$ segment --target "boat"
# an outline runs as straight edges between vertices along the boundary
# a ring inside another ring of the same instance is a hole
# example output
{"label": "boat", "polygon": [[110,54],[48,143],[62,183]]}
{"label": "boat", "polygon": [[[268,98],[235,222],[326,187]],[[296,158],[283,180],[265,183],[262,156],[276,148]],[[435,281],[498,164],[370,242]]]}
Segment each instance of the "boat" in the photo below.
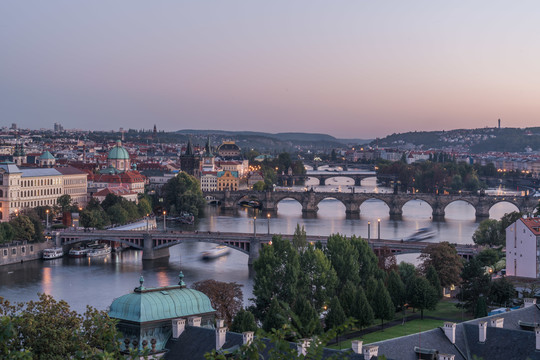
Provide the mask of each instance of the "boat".
{"label": "boat", "polygon": [[57,247],[53,248],[48,248],[43,250],[43,259],[47,260],[50,259],[54,259],[62,257],[64,254],[64,252],[62,248],[60,247]]}
{"label": "boat", "polygon": [[101,244],[97,247],[95,247],[88,252],[87,255],[89,257],[95,257],[110,254],[111,252],[111,248],[109,245],[105,244]]}
{"label": "boat", "polygon": [[69,250],[68,255],[70,257],[76,258],[85,257],[90,250],[89,248],[78,247],[74,247]]}
{"label": "boat", "polygon": [[202,252],[201,257],[204,260],[208,260],[217,258],[228,254],[230,250],[227,246],[219,245],[214,248],[207,251]]}
{"label": "boat", "polygon": [[415,233],[404,239],[404,241],[420,241],[428,239],[433,237],[436,235],[436,231],[434,229],[427,227],[426,227],[418,229]]}

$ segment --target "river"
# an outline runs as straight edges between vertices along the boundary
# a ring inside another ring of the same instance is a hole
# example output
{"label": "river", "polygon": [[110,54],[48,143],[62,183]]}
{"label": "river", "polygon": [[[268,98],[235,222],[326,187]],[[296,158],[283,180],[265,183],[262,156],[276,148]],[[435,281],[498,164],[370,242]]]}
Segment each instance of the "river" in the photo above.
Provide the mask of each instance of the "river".
{"label": "river", "polygon": [[[206,243],[188,243],[170,247],[170,259],[143,263],[140,251],[130,250],[100,258],[64,258],[45,261],[40,260],[0,267],[0,296],[13,302],[37,299],[37,293],[43,292],[67,301],[75,311],[83,312],[87,304],[104,311],[115,298],[132,291],[137,286],[140,275],[144,276],[146,288],[176,284],[179,271],[183,271],[188,286],[197,281],[211,279],[242,284],[245,304],[252,295],[252,274],[247,265],[248,255],[232,250],[228,255],[212,261],[201,261],[200,253],[214,245]],[[455,202],[447,207],[445,222],[431,222],[431,209],[426,203],[411,201],[405,205],[402,220],[390,220],[387,206],[379,201],[368,201],[361,206],[360,220],[346,219],[344,205],[337,200],[327,199],[320,203],[317,218],[313,219],[302,218],[301,205],[293,200],[283,200],[278,206],[278,214],[269,219],[265,217],[256,220],[256,233],[268,233],[268,222],[272,234],[292,234],[297,224],[304,226],[307,233],[315,235],[329,235],[335,233],[367,237],[368,222],[371,222],[371,239],[378,238],[377,223],[380,218],[381,239],[402,239],[422,227],[432,227],[437,233],[429,242],[446,241],[463,244],[472,243],[471,237],[478,225],[472,206],[462,202]],[[221,215],[218,209],[209,207],[204,218],[195,226],[202,231],[244,232],[249,234],[254,231],[253,210],[240,208],[235,216]],[[306,185],[313,186],[315,191],[350,191],[351,179],[340,178],[326,186],[317,186],[317,180],[309,180]],[[499,219],[503,214],[517,209],[511,204],[503,203],[494,206],[490,212],[490,218]],[[390,191],[376,186],[374,177],[362,181],[362,186],[354,188],[356,192]],[[398,260],[414,262],[417,255],[401,255]],[[302,191],[302,187],[294,189]]]}

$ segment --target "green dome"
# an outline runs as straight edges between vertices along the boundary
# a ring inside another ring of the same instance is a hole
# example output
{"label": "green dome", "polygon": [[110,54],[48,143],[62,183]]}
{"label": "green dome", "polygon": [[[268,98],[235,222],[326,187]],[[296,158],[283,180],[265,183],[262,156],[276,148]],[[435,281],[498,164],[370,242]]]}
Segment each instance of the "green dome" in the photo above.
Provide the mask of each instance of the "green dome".
{"label": "green dome", "polygon": [[48,151],[45,151],[39,158],[39,159],[44,160],[50,160],[55,159],[53,155]]}
{"label": "green dome", "polygon": [[121,146],[121,141],[118,141],[116,146],[112,148],[109,152],[108,157],[109,160],[129,160],[130,157],[128,152],[125,148]]}
{"label": "green dome", "polygon": [[141,289],[137,288],[133,293],[122,296],[114,300],[110,307],[109,316],[112,318],[140,323],[185,317],[217,311],[211,307],[210,299],[203,293],[193,289],[189,289],[182,286],[173,286],[153,289]]}

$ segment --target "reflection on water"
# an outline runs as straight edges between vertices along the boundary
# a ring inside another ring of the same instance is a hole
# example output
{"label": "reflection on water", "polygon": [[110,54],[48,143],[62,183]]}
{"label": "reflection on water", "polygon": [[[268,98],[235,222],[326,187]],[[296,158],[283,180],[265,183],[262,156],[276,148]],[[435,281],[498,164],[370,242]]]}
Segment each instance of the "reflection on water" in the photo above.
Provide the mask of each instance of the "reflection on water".
{"label": "reflection on water", "polygon": [[[235,281],[243,285],[244,299],[245,304],[252,295],[252,275],[247,265],[248,256],[241,252],[233,250],[227,255],[211,261],[201,261],[201,252],[216,246],[210,243],[185,243],[170,248],[170,259],[142,263],[140,251],[130,250],[95,258],[65,258],[46,261],[41,260],[0,267],[0,295],[12,301],[25,301],[37,298],[37,292],[44,292],[52,295],[57,299],[65,299],[77,311],[82,312],[87,304],[105,310],[114,298],[128,293],[139,285],[139,276],[144,275],[146,287],[152,287],[177,284],[180,269],[185,275],[184,280],[189,286],[195,282],[207,279],[229,282]],[[464,244],[472,243],[471,237],[478,224],[474,215],[474,209],[465,202],[454,202],[447,207],[445,222],[432,222],[430,205],[419,201],[410,201],[404,206],[402,220],[390,219],[387,206],[381,201],[369,200],[360,206],[360,219],[346,219],[344,204],[334,199],[326,199],[320,203],[317,219],[302,218],[301,204],[291,199],[279,202],[277,216],[253,219],[253,209],[239,208],[234,216],[220,214],[218,209],[210,207],[197,226],[200,231],[219,231],[253,233],[255,225],[257,233],[268,233],[268,225],[272,234],[293,234],[297,224],[305,227],[306,233],[316,235],[329,235],[335,233],[367,237],[369,221],[371,225],[371,239],[378,237],[377,220],[381,220],[381,238],[400,239],[407,237],[421,227],[432,227],[436,232],[436,236],[428,240],[432,242],[445,241]],[[490,217],[499,218],[505,213],[516,209],[512,204],[504,203],[494,206],[490,212]],[[363,186],[354,188],[356,192],[372,191],[377,187],[373,177],[362,182]],[[354,184],[350,179],[340,178],[335,182],[331,180],[333,188],[347,189]],[[418,254],[406,254],[398,257],[398,261],[403,260],[413,262]],[[315,191],[329,189],[325,187],[314,186]],[[378,191],[389,191],[380,187]],[[168,228],[175,225],[167,223]]]}

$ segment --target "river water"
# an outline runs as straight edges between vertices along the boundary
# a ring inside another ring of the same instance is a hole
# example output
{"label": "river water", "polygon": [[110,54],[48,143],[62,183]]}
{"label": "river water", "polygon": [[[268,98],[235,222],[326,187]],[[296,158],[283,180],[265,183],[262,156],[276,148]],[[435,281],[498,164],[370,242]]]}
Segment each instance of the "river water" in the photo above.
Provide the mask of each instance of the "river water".
{"label": "river water", "polygon": [[[248,255],[232,250],[228,255],[212,261],[201,261],[200,256],[201,252],[215,246],[207,243],[187,243],[170,247],[170,259],[142,263],[140,251],[129,250],[99,258],[64,258],[46,261],[40,260],[0,267],[0,296],[13,302],[37,299],[37,294],[42,292],[67,301],[75,311],[83,312],[87,304],[105,310],[115,298],[132,291],[138,284],[140,275],[144,276],[146,288],[176,284],[178,274],[181,270],[189,287],[194,282],[209,279],[230,282],[234,281],[243,285],[244,301],[247,305],[252,294],[252,273],[247,265]],[[361,206],[360,219],[352,220],[346,218],[344,205],[337,200],[327,199],[320,203],[317,218],[313,219],[302,218],[301,205],[293,200],[283,200],[278,206],[278,216],[258,218],[254,227],[253,210],[240,208],[234,216],[220,214],[218,209],[209,207],[205,215],[195,227],[202,231],[212,231],[258,233],[268,233],[268,225],[272,234],[292,234],[297,224],[303,226],[308,234],[325,235],[337,233],[367,237],[368,222],[371,222],[370,234],[372,239],[378,238],[377,223],[380,218],[380,236],[384,239],[400,239],[412,234],[416,230],[423,227],[432,227],[437,234],[427,241],[437,242],[442,241],[465,244],[472,243],[471,237],[478,225],[471,205],[457,201],[446,208],[446,220],[441,222],[431,222],[431,208],[426,203],[411,201],[405,205],[402,220],[390,220],[387,206],[379,201],[368,201]],[[318,180],[308,180],[306,186],[313,186],[315,191],[350,191],[351,179],[340,178],[327,180],[327,186],[317,186]],[[362,186],[354,188],[356,192],[386,192],[391,190],[377,187],[374,177],[362,181]],[[490,218],[499,219],[503,214],[517,209],[511,204],[503,203],[494,206],[490,212]],[[398,261],[414,262],[417,255],[409,254],[398,257]],[[303,187],[297,187],[292,190],[303,191]]]}

